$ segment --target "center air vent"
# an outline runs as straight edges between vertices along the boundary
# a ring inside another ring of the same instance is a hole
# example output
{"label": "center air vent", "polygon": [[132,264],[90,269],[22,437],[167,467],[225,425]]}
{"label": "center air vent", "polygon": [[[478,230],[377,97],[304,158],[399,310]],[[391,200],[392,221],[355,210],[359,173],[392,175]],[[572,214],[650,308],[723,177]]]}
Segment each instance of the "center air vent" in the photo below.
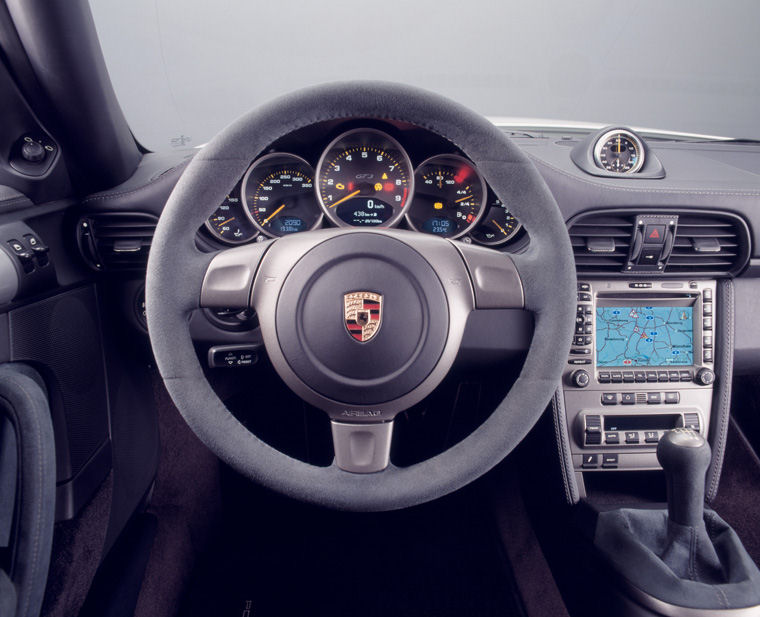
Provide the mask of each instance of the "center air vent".
{"label": "center air vent", "polygon": [[633,228],[633,217],[602,213],[596,213],[578,218],[569,228],[569,232],[578,273],[610,273],[621,272],[628,258]]}
{"label": "center air vent", "polygon": [[77,226],[77,238],[79,247],[85,260],[94,270],[145,270],[154,232],[158,219],[154,215],[133,212],[91,214],[80,219]]}
{"label": "center air vent", "polygon": [[[698,210],[664,209],[660,212],[638,209],[634,212],[622,212],[618,210],[600,210],[581,215],[570,222],[569,231],[578,274],[618,274],[631,276],[623,271],[628,259],[633,228],[637,214],[677,215],[677,226],[672,249],[663,274],[677,276],[715,276],[736,275],[746,266],[750,253],[750,238],[747,224],[739,217],[732,214]],[[657,277],[661,273],[649,273]]]}
{"label": "center air vent", "polygon": [[742,270],[748,259],[750,243],[747,228],[742,220],[732,215],[696,212],[690,212],[679,216],[678,224],[673,249],[666,269],[667,273],[723,274],[727,273],[736,274]]}

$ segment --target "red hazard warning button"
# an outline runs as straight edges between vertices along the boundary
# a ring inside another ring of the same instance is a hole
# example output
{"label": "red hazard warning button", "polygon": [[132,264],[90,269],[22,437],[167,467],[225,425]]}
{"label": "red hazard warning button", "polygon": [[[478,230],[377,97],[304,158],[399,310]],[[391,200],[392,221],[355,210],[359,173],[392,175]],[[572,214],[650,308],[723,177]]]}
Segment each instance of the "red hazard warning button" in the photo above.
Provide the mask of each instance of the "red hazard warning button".
{"label": "red hazard warning button", "polygon": [[650,244],[659,244],[663,243],[665,234],[665,225],[647,225],[645,231],[644,238],[644,242]]}

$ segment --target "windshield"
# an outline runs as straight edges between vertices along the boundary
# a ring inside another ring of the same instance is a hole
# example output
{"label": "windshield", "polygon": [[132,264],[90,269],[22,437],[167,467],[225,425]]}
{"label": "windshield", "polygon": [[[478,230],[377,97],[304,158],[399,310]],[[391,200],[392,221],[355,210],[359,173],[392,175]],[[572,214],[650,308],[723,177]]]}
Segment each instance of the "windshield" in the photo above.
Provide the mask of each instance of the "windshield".
{"label": "windshield", "polygon": [[154,152],[200,146],[232,120],[266,100],[299,87],[335,80],[380,79],[404,82],[440,92],[490,117],[523,117],[611,124],[739,138],[760,138],[760,2],[753,0],[709,4],[683,0],[612,3],[608,1],[542,2],[470,0],[456,3],[427,0],[325,0],[318,2],[283,0],[229,0],[222,2],[175,0],[91,0],[94,18],[114,87],[137,140]]}

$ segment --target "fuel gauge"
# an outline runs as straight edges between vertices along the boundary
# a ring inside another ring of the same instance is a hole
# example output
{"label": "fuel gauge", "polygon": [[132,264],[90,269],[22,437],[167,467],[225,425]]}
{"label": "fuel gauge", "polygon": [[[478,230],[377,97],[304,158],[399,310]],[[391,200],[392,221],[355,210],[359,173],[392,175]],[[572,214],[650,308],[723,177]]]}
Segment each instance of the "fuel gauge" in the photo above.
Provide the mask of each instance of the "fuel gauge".
{"label": "fuel gauge", "polygon": [[222,203],[206,222],[206,226],[212,236],[223,243],[235,245],[245,243],[253,239],[258,233],[244,212],[240,197],[239,190],[235,189],[228,195]]}

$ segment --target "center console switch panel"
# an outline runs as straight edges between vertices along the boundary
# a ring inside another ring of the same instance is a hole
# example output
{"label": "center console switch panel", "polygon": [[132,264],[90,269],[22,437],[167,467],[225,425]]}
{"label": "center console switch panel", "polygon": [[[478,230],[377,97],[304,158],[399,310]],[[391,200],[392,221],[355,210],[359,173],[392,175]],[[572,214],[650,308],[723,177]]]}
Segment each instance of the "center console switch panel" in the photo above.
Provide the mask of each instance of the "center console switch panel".
{"label": "center console switch panel", "polygon": [[14,222],[0,226],[0,271],[2,282],[0,286],[0,305],[7,304],[17,299],[31,296],[55,285],[57,281],[54,267],[49,256],[49,248],[43,239],[23,222]]}
{"label": "center console switch panel", "polygon": [[[576,471],[655,470],[660,468],[656,455],[657,444],[665,431],[677,428],[692,429],[706,438],[710,420],[714,379],[713,349],[716,281],[593,280],[579,282],[575,331],[563,381],[564,405],[573,466]],[[670,232],[666,221],[661,227],[650,221],[643,223],[642,231],[667,237]]]}

